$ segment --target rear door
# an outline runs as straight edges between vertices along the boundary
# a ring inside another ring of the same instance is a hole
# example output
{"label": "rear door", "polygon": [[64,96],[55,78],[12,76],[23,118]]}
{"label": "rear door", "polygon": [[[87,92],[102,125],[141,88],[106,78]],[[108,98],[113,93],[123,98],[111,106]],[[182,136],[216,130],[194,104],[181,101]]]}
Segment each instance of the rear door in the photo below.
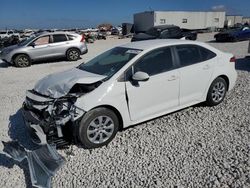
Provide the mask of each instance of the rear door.
{"label": "rear door", "polygon": [[201,100],[210,82],[212,76],[214,65],[218,59],[215,58],[216,54],[202,47],[195,45],[179,45],[175,47],[175,48],[178,61],[179,65],[180,79],[180,105],[185,105],[190,103],[194,103]]}
{"label": "rear door", "polygon": [[[132,121],[136,121],[140,120],[147,119],[151,116],[154,116],[164,112],[172,109],[178,106],[179,90],[179,74],[178,70],[175,70],[173,58],[172,54],[172,50],[168,47],[154,50],[150,52],[144,56],[138,61],[127,71],[126,75],[127,79],[126,83],[126,91],[128,99],[128,107],[130,112],[130,116]],[[136,82],[131,80],[132,75],[138,71],[145,72],[150,76],[149,80],[145,81]]]}
{"label": "rear door", "polygon": [[53,54],[53,56],[64,56],[66,54],[66,50],[68,49],[69,42],[66,35],[64,34],[53,34],[52,37],[51,49]]}

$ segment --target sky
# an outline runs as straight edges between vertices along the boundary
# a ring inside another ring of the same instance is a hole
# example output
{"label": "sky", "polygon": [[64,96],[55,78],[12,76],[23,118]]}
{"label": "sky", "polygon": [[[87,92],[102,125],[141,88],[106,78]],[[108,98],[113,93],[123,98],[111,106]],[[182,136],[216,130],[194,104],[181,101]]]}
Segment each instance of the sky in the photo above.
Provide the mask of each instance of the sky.
{"label": "sky", "polygon": [[113,25],[121,25],[121,23],[126,22],[133,23],[133,14],[140,12],[154,10],[158,10],[162,11],[167,10],[174,10],[172,11],[181,10],[194,11],[225,10],[229,14],[239,14],[250,18],[250,0],[91,0],[89,1],[79,0],[7,0],[0,0],[0,29],[11,28],[19,29],[30,28],[35,28],[39,29],[46,28],[82,28],[95,27],[102,23],[110,23]]}

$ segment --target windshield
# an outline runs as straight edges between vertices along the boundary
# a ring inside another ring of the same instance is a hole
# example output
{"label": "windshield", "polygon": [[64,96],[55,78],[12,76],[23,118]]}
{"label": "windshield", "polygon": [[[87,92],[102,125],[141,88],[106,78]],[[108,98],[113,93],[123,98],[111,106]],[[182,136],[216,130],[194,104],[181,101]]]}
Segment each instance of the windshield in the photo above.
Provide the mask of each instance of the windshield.
{"label": "windshield", "polygon": [[34,40],[36,36],[32,36],[26,39],[24,39],[17,45],[22,46],[23,46],[27,44],[33,40]]}
{"label": "windshield", "polygon": [[82,63],[78,68],[85,71],[101,75],[105,75],[109,77],[113,75],[118,71],[128,62],[143,50],[119,47],[114,47],[116,48],[111,49],[96,57],[86,63]]}
{"label": "windshield", "polygon": [[6,31],[2,32],[0,30],[0,34],[7,34],[7,32]]}
{"label": "windshield", "polygon": [[157,36],[155,37],[159,36],[160,32],[160,29],[158,29],[153,27],[151,28],[147,31],[146,30],[146,34],[154,36]]}

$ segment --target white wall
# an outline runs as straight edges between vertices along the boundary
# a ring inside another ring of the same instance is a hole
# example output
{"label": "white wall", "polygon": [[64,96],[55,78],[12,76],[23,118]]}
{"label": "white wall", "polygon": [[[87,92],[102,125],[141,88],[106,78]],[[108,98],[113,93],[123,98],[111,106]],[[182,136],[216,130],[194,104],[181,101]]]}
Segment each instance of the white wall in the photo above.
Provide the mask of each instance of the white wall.
{"label": "white wall", "polygon": [[[158,25],[171,24],[176,25],[182,28],[191,29],[205,29],[211,27],[222,28],[224,27],[225,17],[225,12],[197,12],[167,11],[156,11],[155,14],[155,21],[154,25],[156,26]],[[161,19],[165,19],[166,21],[165,23],[161,23]],[[187,19],[187,23],[183,23],[183,19]]]}
{"label": "white wall", "polygon": [[234,24],[238,23],[242,23],[243,16],[234,16],[228,15],[230,16],[226,16],[226,20],[227,26],[234,26]]}

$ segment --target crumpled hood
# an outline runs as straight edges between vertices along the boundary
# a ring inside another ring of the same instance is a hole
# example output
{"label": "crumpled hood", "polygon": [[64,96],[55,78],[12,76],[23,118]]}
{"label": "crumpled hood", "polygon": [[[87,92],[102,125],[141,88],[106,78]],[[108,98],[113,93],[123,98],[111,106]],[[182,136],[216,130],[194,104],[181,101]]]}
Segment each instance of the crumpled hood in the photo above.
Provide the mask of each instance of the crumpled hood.
{"label": "crumpled hood", "polygon": [[62,72],[49,75],[45,77],[37,82],[34,88],[35,91],[43,95],[48,96],[54,98],[59,98],[68,94],[71,88],[76,84],[91,84],[101,80],[105,78],[106,76],[96,74],[84,71],[77,68],[74,68],[67,71]]}
{"label": "crumpled hood", "polygon": [[139,33],[135,35],[134,35],[132,40],[135,41],[145,40],[156,39],[156,37],[145,33]]}

